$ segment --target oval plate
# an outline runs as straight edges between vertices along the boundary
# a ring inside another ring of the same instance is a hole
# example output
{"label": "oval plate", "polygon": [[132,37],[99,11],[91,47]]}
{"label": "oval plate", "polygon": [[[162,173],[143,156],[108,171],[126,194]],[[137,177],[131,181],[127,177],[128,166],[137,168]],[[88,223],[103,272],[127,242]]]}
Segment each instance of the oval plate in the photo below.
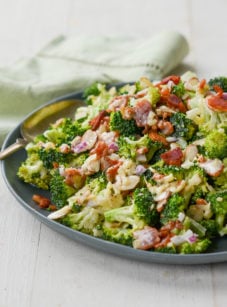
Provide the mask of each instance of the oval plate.
{"label": "oval plate", "polygon": [[[33,194],[41,194],[49,198],[49,193],[26,184],[17,178],[16,174],[21,162],[25,160],[26,156],[25,150],[20,150],[8,158],[1,162],[1,168],[4,179],[9,190],[22,206],[42,222],[51,228],[76,241],[90,246],[99,250],[120,256],[144,262],[149,262],[171,264],[201,264],[223,262],[227,261],[227,237],[221,238],[214,241],[213,248],[209,252],[202,254],[192,254],[188,255],[174,254],[167,254],[148,251],[137,250],[130,247],[114,243],[97,238],[91,236],[69,228],[61,224],[47,218],[48,212],[39,208],[32,200]],[[7,137],[3,145],[3,149],[14,143],[17,138],[21,137],[20,132],[20,123]],[[82,92],[78,92],[58,98],[48,103],[49,104],[57,101],[69,99],[82,99]]]}

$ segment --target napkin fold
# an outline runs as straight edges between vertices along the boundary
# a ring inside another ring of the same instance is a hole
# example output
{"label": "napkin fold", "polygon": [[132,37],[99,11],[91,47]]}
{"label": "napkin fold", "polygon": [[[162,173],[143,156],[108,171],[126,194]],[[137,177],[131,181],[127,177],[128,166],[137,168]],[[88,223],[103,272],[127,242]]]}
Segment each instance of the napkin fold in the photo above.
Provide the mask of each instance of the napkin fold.
{"label": "napkin fold", "polygon": [[16,126],[17,123],[21,121],[24,116],[42,104],[56,97],[82,89],[96,81],[103,82],[128,82],[137,80],[142,76],[146,76],[152,80],[158,80],[167,74],[177,66],[187,54],[189,50],[188,44],[184,36],[177,32],[172,31],[168,32],[163,32],[151,38],[115,37],[89,37],[85,36],[73,37],[60,36],[53,40],[39,52],[31,58],[21,59],[12,65],[0,69],[0,145],[7,133]]}

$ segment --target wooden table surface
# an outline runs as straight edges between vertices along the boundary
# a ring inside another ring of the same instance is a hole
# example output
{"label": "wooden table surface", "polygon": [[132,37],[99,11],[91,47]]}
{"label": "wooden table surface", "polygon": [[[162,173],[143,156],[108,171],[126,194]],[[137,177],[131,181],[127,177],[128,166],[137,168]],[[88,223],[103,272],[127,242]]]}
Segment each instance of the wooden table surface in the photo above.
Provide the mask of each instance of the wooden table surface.
{"label": "wooden table surface", "polygon": [[[23,209],[9,192],[0,175],[0,307],[64,307],[68,306],[87,307],[134,307],[141,306],[208,307],[227,307],[227,263],[193,266],[148,264],[121,258],[98,251],[75,242],[53,231],[38,221]],[[183,71],[189,69],[196,71],[201,78],[227,74],[226,52],[227,48],[227,29],[226,22],[227,0],[173,0],[169,1],[139,0],[51,0],[0,0],[0,65],[10,64],[19,58],[32,55],[50,40],[59,34],[74,35],[80,34],[97,35],[104,34],[109,35],[116,34],[149,37],[165,29],[177,30],[186,36],[190,45],[190,53],[177,71]]]}

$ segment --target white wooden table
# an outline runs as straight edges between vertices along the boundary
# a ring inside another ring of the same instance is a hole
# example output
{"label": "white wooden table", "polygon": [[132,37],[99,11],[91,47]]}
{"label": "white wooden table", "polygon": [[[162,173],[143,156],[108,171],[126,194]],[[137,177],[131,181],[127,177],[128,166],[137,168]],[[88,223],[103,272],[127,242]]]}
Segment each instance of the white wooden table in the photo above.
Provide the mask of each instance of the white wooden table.
{"label": "white wooden table", "polygon": [[[65,307],[69,306],[86,307],[135,307],[139,306],[210,307],[227,307],[227,263],[193,266],[162,265],[141,263],[103,253],[70,240],[43,225],[21,207],[9,192],[0,175],[0,307]],[[121,34],[143,36],[151,36],[164,29],[178,30],[187,37],[191,48],[190,54],[179,68],[180,72],[192,68],[202,77],[208,77],[227,74],[226,52],[227,48],[227,29],[226,22],[227,0],[173,0],[169,1],[145,0],[47,0],[0,0],[0,66],[8,64],[23,56],[30,56],[55,36],[61,34],[76,35],[80,33],[92,35],[107,34]]]}

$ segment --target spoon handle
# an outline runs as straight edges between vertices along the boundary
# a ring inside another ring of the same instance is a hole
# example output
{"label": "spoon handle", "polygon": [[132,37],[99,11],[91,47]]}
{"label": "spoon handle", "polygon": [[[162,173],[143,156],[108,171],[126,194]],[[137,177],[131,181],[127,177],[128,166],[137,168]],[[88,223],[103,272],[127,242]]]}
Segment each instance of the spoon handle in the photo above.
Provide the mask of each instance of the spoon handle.
{"label": "spoon handle", "polygon": [[0,160],[2,160],[9,156],[13,153],[24,147],[25,147],[28,142],[24,139],[20,138],[18,138],[15,143],[14,143],[2,151],[0,153]]}

